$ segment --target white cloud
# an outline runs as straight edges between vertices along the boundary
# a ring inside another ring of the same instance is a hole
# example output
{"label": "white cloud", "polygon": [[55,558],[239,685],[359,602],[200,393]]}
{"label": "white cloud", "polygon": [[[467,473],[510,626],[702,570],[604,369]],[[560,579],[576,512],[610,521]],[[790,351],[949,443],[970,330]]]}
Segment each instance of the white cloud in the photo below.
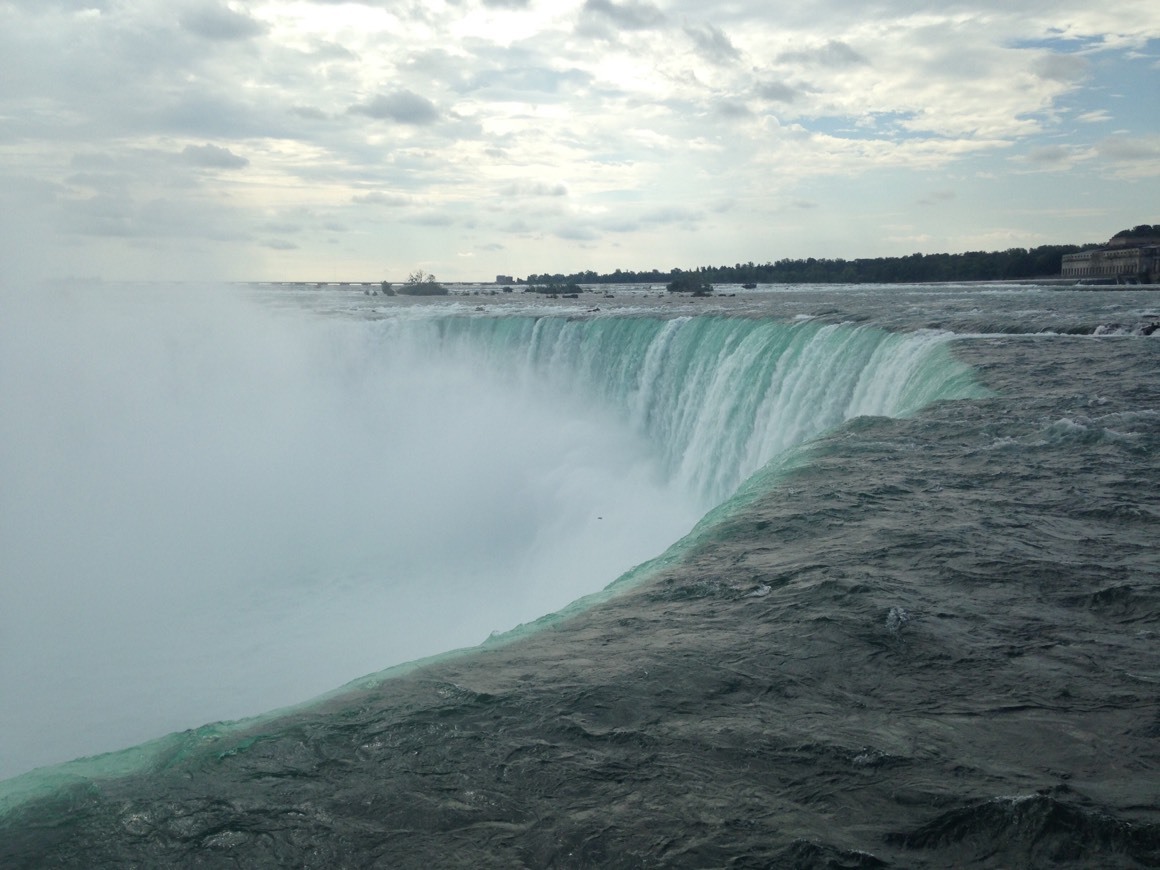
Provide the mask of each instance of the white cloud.
{"label": "white cloud", "polygon": [[240,169],[249,165],[249,159],[236,154],[229,149],[209,144],[199,146],[191,145],[185,147],[182,153],[184,160],[193,165],[207,168],[230,169]]}
{"label": "white cloud", "polygon": [[[567,4],[502,0],[419,3],[343,3],[318,0],[164,3],[159,0],[81,3],[9,1],[0,16],[0,209],[34,209],[37,232],[111,268],[146,268],[183,232],[219,250],[218,262],[249,278],[266,269],[306,268],[311,262],[396,265],[403,274],[420,258],[442,275],[466,265],[437,265],[444,251],[473,250],[480,274],[529,270],[640,265],[708,252],[711,260],[761,260],[773,231],[762,223],[782,210],[776,232],[805,256],[833,233],[826,221],[842,201],[862,245],[897,246],[875,215],[887,207],[962,221],[962,237],[980,237],[990,209],[1003,214],[1012,198],[1052,198],[1060,215],[1081,195],[1129,203],[1155,201],[1160,120],[1131,108],[1159,88],[1160,11],[1142,0],[1102,9],[1072,0],[985,1],[920,11],[903,0],[856,6],[845,0],[775,8],[758,0],[706,4],[683,0],[575,0]],[[1066,168],[1073,173],[1057,192],[1035,187],[1035,175]],[[263,256],[289,235],[298,248],[285,257]],[[1096,215],[1071,218],[1093,228],[1076,236],[1098,239]],[[950,173],[979,180],[970,199]],[[301,228],[292,234],[269,228],[292,223]],[[1153,217],[1126,213],[1125,225]],[[954,201],[934,196],[956,188]]]}
{"label": "white cloud", "polygon": [[1091,111],[1083,112],[1076,117],[1076,120],[1085,123],[1103,123],[1112,120],[1112,116],[1106,109],[1097,109]]}

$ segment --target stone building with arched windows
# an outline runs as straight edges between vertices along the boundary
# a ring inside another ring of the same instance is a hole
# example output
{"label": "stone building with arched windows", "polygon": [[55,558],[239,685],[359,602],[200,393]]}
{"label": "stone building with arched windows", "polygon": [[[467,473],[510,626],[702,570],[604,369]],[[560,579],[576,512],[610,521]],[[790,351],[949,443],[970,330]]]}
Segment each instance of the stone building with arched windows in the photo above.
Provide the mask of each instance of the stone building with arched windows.
{"label": "stone building with arched windows", "polygon": [[1160,283],[1160,227],[1139,226],[1133,230],[1119,233],[1101,247],[1063,256],[1061,274],[1063,278],[1071,278],[1081,282],[1088,281],[1095,283]]}

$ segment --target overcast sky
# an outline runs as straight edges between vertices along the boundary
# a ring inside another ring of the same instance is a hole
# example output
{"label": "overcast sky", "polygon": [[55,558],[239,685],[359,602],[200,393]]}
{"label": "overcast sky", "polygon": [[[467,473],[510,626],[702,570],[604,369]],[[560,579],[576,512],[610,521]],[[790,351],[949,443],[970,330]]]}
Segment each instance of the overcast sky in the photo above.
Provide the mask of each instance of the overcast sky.
{"label": "overcast sky", "polygon": [[1160,221],[1160,4],[1153,0],[988,0],[931,4],[925,0],[655,0],[399,0],[271,2],[260,0],[0,0],[0,276],[74,275],[120,278],[398,280],[420,267],[448,280],[494,279],[495,274],[678,267],[802,257],[875,256],[1102,240],[1122,227]]}

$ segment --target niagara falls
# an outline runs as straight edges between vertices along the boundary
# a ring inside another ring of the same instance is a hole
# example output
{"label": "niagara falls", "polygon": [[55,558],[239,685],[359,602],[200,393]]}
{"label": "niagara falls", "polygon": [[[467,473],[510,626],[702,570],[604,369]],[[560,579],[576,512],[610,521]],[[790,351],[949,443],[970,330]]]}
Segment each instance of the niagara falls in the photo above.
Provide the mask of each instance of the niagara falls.
{"label": "niagara falls", "polygon": [[[857,793],[878,854],[973,857],[972,836],[1007,837],[1007,852],[1036,861],[1110,841],[1131,867],[1156,854],[1151,827],[1083,808],[1128,783],[1083,734],[1100,732],[1130,768],[1146,769],[1155,614],[1154,492],[1134,484],[1156,473],[1155,308],[1149,293],[1026,285],[798,286],[729,291],[698,301],[631,284],[584,292],[575,300],[489,293],[468,285],[436,301],[274,284],[225,286],[76,286],[7,297],[0,344],[1,445],[7,461],[0,543],[20,586],[9,591],[3,619],[4,841],[11,861],[80,848],[100,865],[145,852],[169,863],[186,851],[269,864],[322,824],[318,867],[347,855],[448,853],[473,862],[515,847],[529,866],[563,860],[543,837],[561,824],[531,821],[559,801],[566,770],[582,804],[697,785],[646,816],[679,830],[742,788],[726,814],[676,863],[711,863],[737,849],[796,867],[855,861],[863,840],[790,819],[822,788],[826,805]],[[586,863],[625,864],[605,849],[666,851],[636,824],[596,838],[579,818],[565,826]],[[484,838],[470,847],[447,838],[464,825]],[[719,761],[707,768],[679,760],[707,752]]]}
{"label": "niagara falls", "polygon": [[26,591],[6,609],[6,774],[116,749],[205,721],[240,718],[291,705],[385,667],[477,643],[566,606],[665,550],[755,472],[802,441],[859,414],[905,414],[933,400],[975,393],[967,369],[946,356],[944,334],[896,336],[868,327],[683,316],[560,317],[543,310],[492,317],[420,307],[359,309],[342,319],[289,310],[290,293],[107,288],[33,298],[4,323],[4,406],[26,426],[8,436],[4,450],[18,474],[5,490],[4,550]]}
{"label": "niagara falls", "polygon": [[952,4],[653,0],[3,0],[0,4],[0,870],[300,868],[304,870],[1140,870],[1160,864],[1160,3],[963,1]]}

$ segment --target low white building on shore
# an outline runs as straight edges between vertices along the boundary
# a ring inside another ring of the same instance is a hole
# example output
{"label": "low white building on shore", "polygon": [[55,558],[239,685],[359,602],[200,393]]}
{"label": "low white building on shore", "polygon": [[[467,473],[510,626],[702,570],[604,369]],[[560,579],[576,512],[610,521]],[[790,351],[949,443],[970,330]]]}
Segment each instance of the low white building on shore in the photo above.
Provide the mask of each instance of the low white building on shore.
{"label": "low white building on shore", "polygon": [[1063,256],[1061,274],[1063,278],[1104,282],[1129,283],[1160,283],[1160,236],[1117,236],[1101,247]]}

